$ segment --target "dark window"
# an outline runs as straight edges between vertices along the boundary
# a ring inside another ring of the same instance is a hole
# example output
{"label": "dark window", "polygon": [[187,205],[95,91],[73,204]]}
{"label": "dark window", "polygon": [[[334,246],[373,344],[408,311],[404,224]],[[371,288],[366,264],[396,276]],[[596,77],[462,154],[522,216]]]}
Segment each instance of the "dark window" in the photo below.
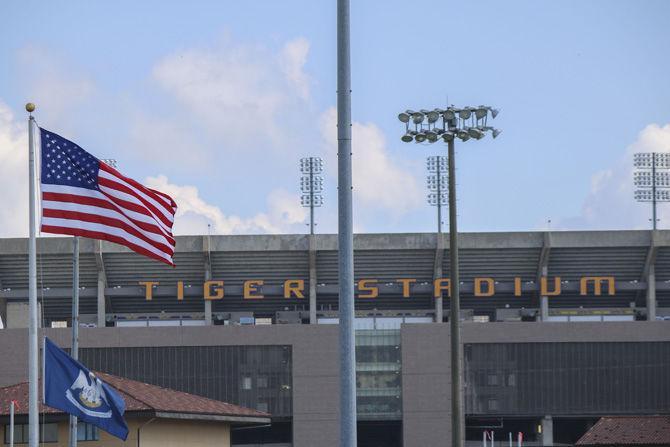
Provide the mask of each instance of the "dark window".
{"label": "dark window", "polygon": [[497,386],[498,384],[498,375],[494,373],[489,373],[487,379],[487,385],[490,386]]}
{"label": "dark window", "polygon": [[[44,424],[39,426],[40,442],[47,443],[58,442],[58,425],[54,423]],[[29,424],[15,424],[14,429],[14,444],[26,444],[29,440]],[[4,444],[10,444],[10,426],[5,424],[4,437]]]}
{"label": "dark window", "polygon": [[77,441],[99,441],[99,435],[98,428],[92,424],[86,423],[78,422],[77,427]]}

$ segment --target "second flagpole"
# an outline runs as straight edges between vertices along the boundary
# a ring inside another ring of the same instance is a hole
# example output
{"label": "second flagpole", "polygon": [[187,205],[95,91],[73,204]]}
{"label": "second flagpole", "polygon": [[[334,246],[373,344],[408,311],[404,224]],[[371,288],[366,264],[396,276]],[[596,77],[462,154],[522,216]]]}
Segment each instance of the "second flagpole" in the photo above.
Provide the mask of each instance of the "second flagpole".
{"label": "second flagpole", "polygon": [[[79,246],[80,238],[76,235],[73,239],[73,274],[72,305],[72,333],[71,356],[73,359],[78,360],[78,343],[79,321]],[[69,421],[70,430],[69,445],[71,447],[77,447],[77,442],[78,422],[76,416],[70,416]]]}

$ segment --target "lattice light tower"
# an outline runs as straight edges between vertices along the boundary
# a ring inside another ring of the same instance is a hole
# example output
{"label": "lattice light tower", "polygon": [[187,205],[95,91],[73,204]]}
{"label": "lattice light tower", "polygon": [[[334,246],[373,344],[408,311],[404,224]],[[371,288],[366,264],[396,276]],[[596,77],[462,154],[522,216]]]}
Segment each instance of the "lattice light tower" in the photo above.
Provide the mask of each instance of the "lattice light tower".
{"label": "lattice light tower", "polygon": [[427,188],[429,192],[427,196],[428,204],[437,208],[437,215],[438,233],[442,233],[442,207],[447,205],[448,201],[447,184],[448,184],[447,169],[447,156],[429,156],[427,159],[427,170],[429,173],[427,176]]}
{"label": "lattice light tower", "polygon": [[670,202],[670,153],[653,153],[638,153],[634,154],[634,184],[637,189],[634,192],[634,197],[637,202],[652,202],[652,229],[657,230],[657,202]]}
{"label": "lattice light tower", "polygon": [[316,157],[307,157],[300,160],[301,182],[301,206],[310,208],[310,234],[314,234],[314,208],[319,207],[323,205],[323,198],[322,194],[323,188],[323,177],[320,175],[323,170],[323,159]]}

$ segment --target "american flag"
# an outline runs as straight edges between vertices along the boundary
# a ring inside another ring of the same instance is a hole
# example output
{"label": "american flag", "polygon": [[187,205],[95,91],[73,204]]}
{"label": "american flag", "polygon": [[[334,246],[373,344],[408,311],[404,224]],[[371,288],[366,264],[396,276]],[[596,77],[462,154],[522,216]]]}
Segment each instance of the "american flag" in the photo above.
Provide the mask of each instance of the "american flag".
{"label": "american flag", "polygon": [[120,173],[84,150],[74,143],[46,129],[40,129],[41,145],[42,232],[64,234],[105,240],[123,245],[138,253],[173,266],[175,243],[172,233],[172,228],[177,205],[169,195],[146,187]]}

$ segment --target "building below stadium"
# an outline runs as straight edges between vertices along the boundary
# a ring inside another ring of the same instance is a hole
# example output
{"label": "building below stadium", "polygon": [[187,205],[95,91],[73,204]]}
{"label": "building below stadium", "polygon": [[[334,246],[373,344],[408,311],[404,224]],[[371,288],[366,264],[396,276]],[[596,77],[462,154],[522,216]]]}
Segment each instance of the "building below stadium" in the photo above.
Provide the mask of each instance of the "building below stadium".
{"label": "building below stadium", "polygon": [[[339,408],[337,241],[336,235],[274,235],[270,236],[178,236],[175,269],[144,258],[116,245],[83,239],[80,245],[80,359],[92,369],[255,409],[273,415],[270,426],[232,428],[232,444],[239,446],[338,446]],[[602,416],[670,414],[670,274],[670,231],[610,231],[592,232],[462,233],[459,244],[466,437],[469,442],[481,444],[483,432],[493,430],[498,441],[521,432],[526,445],[574,444]],[[451,436],[449,340],[449,253],[446,234],[363,234],[355,236],[357,389],[359,447],[448,445]],[[27,239],[0,239],[0,314],[6,328],[0,337],[0,387],[25,380],[27,367]],[[72,286],[72,242],[70,238],[38,239],[38,294],[44,331],[62,347],[69,346]]]}

